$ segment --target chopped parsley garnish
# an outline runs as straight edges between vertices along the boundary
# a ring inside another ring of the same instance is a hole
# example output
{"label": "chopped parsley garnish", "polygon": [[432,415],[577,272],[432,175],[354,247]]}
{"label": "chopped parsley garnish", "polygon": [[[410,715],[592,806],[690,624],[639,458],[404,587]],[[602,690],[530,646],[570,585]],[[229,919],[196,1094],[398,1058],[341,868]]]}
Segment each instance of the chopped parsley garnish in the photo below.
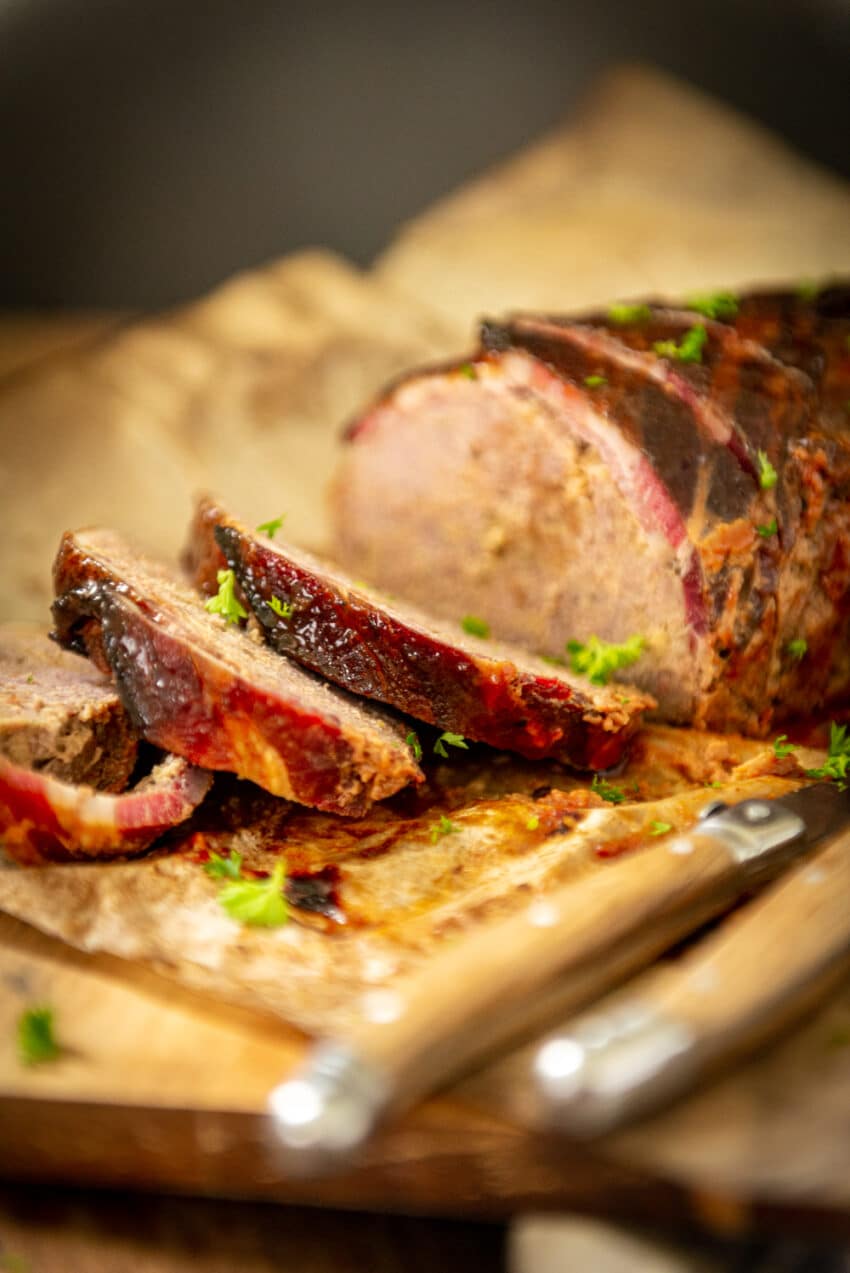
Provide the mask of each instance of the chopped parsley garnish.
{"label": "chopped parsley garnish", "polygon": [[482,619],[472,615],[462,617],[461,626],[464,632],[470,635],[485,638],[490,637],[490,628],[488,623]]}
{"label": "chopped parsley garnish", "polygon": [[539,656],[542,661],[548,664],[562,667],[566,666],[566,660],[560,656],[544,654]]}
{"label": "chopped parsley garnish", "polygon": [[770,462],[767,455],[763,450],[758,450],[757,455],[759,467],[759,481],[760,485],[763,490],[771,490],[776,484],[778,476],[776,471]]}
{"label": "chopped parsley garnish", "polygon": [[283,603],[278,597],[273,595],[270,599],[269,606],[276,615],[286,620],[290,619],[294,611],[294,603]]}
{"label": "chopped parsley garnish", "polygon": [[654,352],[661,356],[685,363],[702,363],[703,348],[707,340],[707,332],[705,326],[701,324],[697,324],[686,332],[678,343],[672,339],[656,341],[653,345]]}
{"label": "chopped parsley garnish", "polygon": [[806,770],[806,776],[814,778],[835,780],[841,790],[845,790],[850,762],[850,740],[847,736],[848,726],[832,722],[830,728],[830,738],[826,763],[817,769]]}
{"label": "chopped parsley garnish", "polygon": [[625,792],[621,789],[610,784],[605,780],[600,778],[599,774],[595,774],[590,788],[605,801],[616,805],[622,803],[626,800]]}
{"label": "chopped parsley garnish", "polygon": [[283,526],[285,519],[285,514],[260,524],[255,528],[262,533],[273,539],[277,531]]}
{"label": "chopped parsley garnish", "polygon": [[688,308],[712,320],[730,320],[735,318],[738,312],[738,300],[734,293],[721,291],[708,295],[691,297],[687,304]]}
{"label": "chopped parsley garnish", "polygon": [[664,835],[673,829],[671,823],[659,820],[653,820],[650,824],[648,833],[652,836],[657,836]]}
{"label": "chopped parsley garnish", "polygon": [[834,1027],[827,1040],[827,1043],[830,1048],[841,1048],[850,1046],[850,1025],[844,1024],[839,1024]]}
{"label": "chopped parsley garnish", "polygon": [[787,734],[782,734],[775,739],[773,743],[773,748],[776,758],[783,759],[792,754],[797,746],[787,741]]}
{"label": "chopped parsley garnish", "polygon": [[26,680],[27,684],[34,684],[34,675],[31,671],[27,676]]}
{"label": "chopped parsley garnish", "polygon": [[461,735],[449,732],[443,732],[434,745],[433,750],[435,754],[444,758],[449,757],[446,749],[446,745],[462,749],[468,749],[468,745],[463,736]]}
{"label": "chopped parsley garnish", "polygon": [[786,648],[789,655],[798,662],[805,657],[808,648],[807,641],[803,638],[796,638],[788,642]]}
{"label": "chopped parsley garnish", "polygon": [[283,893],[285,878],[285,864],[281,859],[275,865],[270,875],[266,878],[254,880],[240,878],[229,881],[219,892],[218,899],[221,906],[231,918],[246,925],[264,927],[279,927],[289,920],[289,908]]}
{"label": "chopped parsley garnish", "polygon": [[28,1259],[21,1255],[9,1252],[0,1252],[0,1273],[30,1273],[30,1263]]}
{"label": "chopped parsley garnish", "polygon": [[422,758],[422,748],[418,738],[415,732],[411,731],[406,737],[406,744],[411,748],[415,760],[418,761]]}
{"label": "chopped parsley garnish", "polygon": [[536,813],[529,816],[526,822],[526,829],[533,832],[539,828],[540,820],[539,816]]}
{"label": "chopped parsley garnish", "polygon": [[63,1050],[56,1040],[54,1032],[53,1010],[45,1005],[26,1010],[19,1018],[17,1025],[17,1048],[19,1060],[23,1065],[32,1066],[57,1059]]}
{"label": "chopped parsley garnish", "polygon": [[812,280],[802,280],[798,285],[796,289],[796,295],[798,299],[805,301],[812,301],[817,297],[822,289],[822,284]]}
{"label": "chopped parsley garnish", "polygon": [[594,374],[584,377],[584,385],[591,388],[597,388],[607,384],[607,377],[600,374]]}
{"label": "chopped parsley garnish", "polygon": [[651,309],[646,303],[633,304],[625,303],[618,303],[610,306],[608,310],[608,318],[616,324],[622,325],[647,321],[651,316]]}
{"label": "chopped parsley garnish", "polygon": [[240,853],[234,851],[223,856],[211,851],[209,858],[204,864],[204,870],[211,878],[237,880],[241,879],[241,868],[243,859]]}
{"label": "chopped parsley garnish", "polygon": [[769,523],[761,525],[757,525],[755,529],[758,535],[763,538],[768,538],[776,534],[778,529],[777,521],[774,517]]}
{"label": "chopped parsley garnish", "polygon": [[448,834],[459,831],[459,827],[455,824],[445,815],[441,815],[439,821],[430,828],[430,841],[435,844],[439,839]]}
{"label": "chopped parsley garnish", "polygon": [[606,685],[613,673],[636,662],[644,651],[646,643],[642,636],[636,635],[619,644],[605,642],[594,636],[589,637],[586,643],[573,640],[568,642],[566,648],[570,657],[570,666],[573,671],[587,676],[593,684]]}
{"label": "chopped parsley garnish", "polygon": [[211,598],[204,604],[209,612],[222,615],[228,623],[236,623],[240,620],[248,617],[247,612],[235,596],[235,575],[232,569],[217,571],[217,580],[219,587],[217,595]]}
{"label": "chopped parsley garnish", "polygon": [[477,379],[477,371],[475,367],[472,363],[464,363],[458,369],[458,374],[468,379],[473,380]]}

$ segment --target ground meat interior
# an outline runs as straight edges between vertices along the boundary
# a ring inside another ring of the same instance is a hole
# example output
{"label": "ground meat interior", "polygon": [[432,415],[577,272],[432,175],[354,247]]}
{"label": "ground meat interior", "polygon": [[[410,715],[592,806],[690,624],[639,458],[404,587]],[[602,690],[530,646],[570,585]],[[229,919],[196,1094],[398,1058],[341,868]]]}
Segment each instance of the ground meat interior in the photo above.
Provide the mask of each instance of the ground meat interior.
{"label": "ground meat interior", "polygon": [[368,446],[357,438],[350,447],[335,491],[336,545],[341,559],[376,585],[455,621],[470,613],[487,621],[494,635],[551,656],[563,655],[566,640],[595,636],[619,642],[638,632],[646,637],[652,653],[623,675],[657,697],[665,719],[686,720],[693,710],[696,670],[686,619],[679,562],[664,536],[641,525],[597,450],[574,434],[565,412],[558,415],[526,387],[479,375],[476,383],[456,375],[418,379],[402,387],[368,420]]}

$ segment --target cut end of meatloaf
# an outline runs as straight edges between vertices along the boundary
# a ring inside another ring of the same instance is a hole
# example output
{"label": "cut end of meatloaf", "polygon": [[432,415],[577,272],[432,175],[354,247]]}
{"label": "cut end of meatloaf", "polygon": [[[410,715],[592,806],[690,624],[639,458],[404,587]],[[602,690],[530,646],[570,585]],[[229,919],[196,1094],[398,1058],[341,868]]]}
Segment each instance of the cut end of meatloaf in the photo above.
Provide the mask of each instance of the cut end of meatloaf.
{"label": "cut end of meatloaf", "polygon": [[850,697],[850,446],[846,409],[850,387],[848,290],[836,285],[814,299],[782,293],[726,298],[720,319],[706,300],[695,310],[639,303],[580,318],[522,315],[482,325],[482,346],[470,362],[416,373],[393,386],[348,431],[349,447],[335,489],[336,554],[351,571],[445,615],[473,611],[502,637],[554,654],[569,640],[645,638],[646,653],[627,675],[656,698],[664,719],[764,736],[784,719],[840,706]]}
{"label": "cut end of meatloaf", "polygon": [[104,791],[123,791],[132,773],[137,757],[137,739],[128,716],[108,678],[84,659],[60,648],[37,626],[7,624],[0,628],[0,754],[13,763],[71,783],[84,783]]}
{"label": "cut end of meatloaf", "polygon": [[691,717],[700,680],[684,579],[689,563],[665,529],[663,516],[669,512],[662,492],[654,492],[661,506],[655,525],[626,502],[615,474],[639,481],[641,457],[625,446],[604,416],[577,390],[552,404],[538,391],[538,362],[521,352],[510,351],[474,363],[474,379],[463,369],[416,377],[400,385],[363,420],[354,433],[333,490],[334,550],[347,568],[378,586],[456,621],[469,612],[482,618],[497,637],[546,655],[563,657],[567,640],[585,641],[592,635],[616,644],[640,634],[647,643],[647,656],[624,674],[659,702],[661,714],[672,721]]}
{"label": "cut end of meatloaf", "polygon": [[109,670],[136,728],[150,741],[203,767],[232,771],[281,796],[333,812],[355,815],[422,775],[404,740],[404,729],[378,711],[329,686],[266,648],[247,632],[206,611],[200,598],[162,565],[143,556],[110,530],[89,530],[64,535],[54,567],[56,637],[63,645],[87,652],[102,669]]}
{"label": "cut end of meatloaf", "polygon": [[424,611],[368,591],[337,567],[295,547],[246,528],[209,498],[200,501],[185,558],[194,568],[195,583],[209,592],[222,565],[230,567],[270,646],[353,692],[378,700],[441,729],[534,759],[550,756],[582,768],[603,769],[617,764],[652,700],[639,690],[599,687],[520,648],[464,632],[460,622],[448,623],[433,619]]}

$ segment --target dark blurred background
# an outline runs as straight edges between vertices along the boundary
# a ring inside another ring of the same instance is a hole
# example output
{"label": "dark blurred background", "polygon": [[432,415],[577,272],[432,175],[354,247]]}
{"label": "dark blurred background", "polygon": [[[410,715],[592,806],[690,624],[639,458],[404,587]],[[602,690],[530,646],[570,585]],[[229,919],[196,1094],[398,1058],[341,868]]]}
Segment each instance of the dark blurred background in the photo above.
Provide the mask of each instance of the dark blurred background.
{"label": "dark blurred background", "polygon": [[760,118],[805,152],[850,177],[850,0],[497,0],[475,5],[442,0],[416,5],[373,0],[354,5],[244,0],[0,0],[0,306],[157,307],[193,296],[233,271],[304,245],[324,244],[366,264],[398,225],[467,177],[559,121],[593,76],[612,61],[643,60],[673,71]]}

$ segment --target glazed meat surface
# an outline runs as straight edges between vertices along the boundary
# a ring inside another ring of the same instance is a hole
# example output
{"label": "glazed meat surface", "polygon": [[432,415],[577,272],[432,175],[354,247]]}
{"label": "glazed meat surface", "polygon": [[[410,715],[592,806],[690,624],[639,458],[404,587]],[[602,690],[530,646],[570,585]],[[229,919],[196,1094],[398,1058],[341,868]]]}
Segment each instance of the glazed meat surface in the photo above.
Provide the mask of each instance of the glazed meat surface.
{"label": "glazed meat surface", "polygon": [[638,691],[599,687],[523,651],[465,632],[460,624],[439,623],[423,612],[369,592],[337,568],[287,544],[247,529],[208,498],[200,502],[185,556],[197,584],[208,593],[216,591],[217,572],[223,565],[232,569],[244,596],[272,648],[352,691],[387,704],[439,728],[532,758],[552,757],[584,769],[605,769],[617,764],[651,700]]}
{"label": "glazed meat surface", "polygon": [[480,614],[496,635],[545,654],[562,656],[567,640],[646,638],[645,654],[626,675],[658,700],[660,717],[763,736],[782,720],[834,705],[850,692],[850,288],[836,285],[812,299],[792,292],[735,297],[705,313],[651,304],[621,307],[575,319],[524,315],[483,324],[480,349],[467,363],[416,373],[393,385],[349,430],[347,451],[334,489],[335,553],[348,569],[443,616]]}
{"label": "glazed meat surface", "polygon": [[110,531],[94,530],[64,535],[54,567],[55,600],[53,610],[57,639],[66,646],[88,654],[101,669],[111,674],[134,725],[147,740],[204,768],[227,770],[253,781],[276,795],[334,812],[358,816],[373,802],[422,777],[405,741],[405,730],[374,709],[319,681],[219,616],[208,613],[199,597],[165,568],[141,555]]}

